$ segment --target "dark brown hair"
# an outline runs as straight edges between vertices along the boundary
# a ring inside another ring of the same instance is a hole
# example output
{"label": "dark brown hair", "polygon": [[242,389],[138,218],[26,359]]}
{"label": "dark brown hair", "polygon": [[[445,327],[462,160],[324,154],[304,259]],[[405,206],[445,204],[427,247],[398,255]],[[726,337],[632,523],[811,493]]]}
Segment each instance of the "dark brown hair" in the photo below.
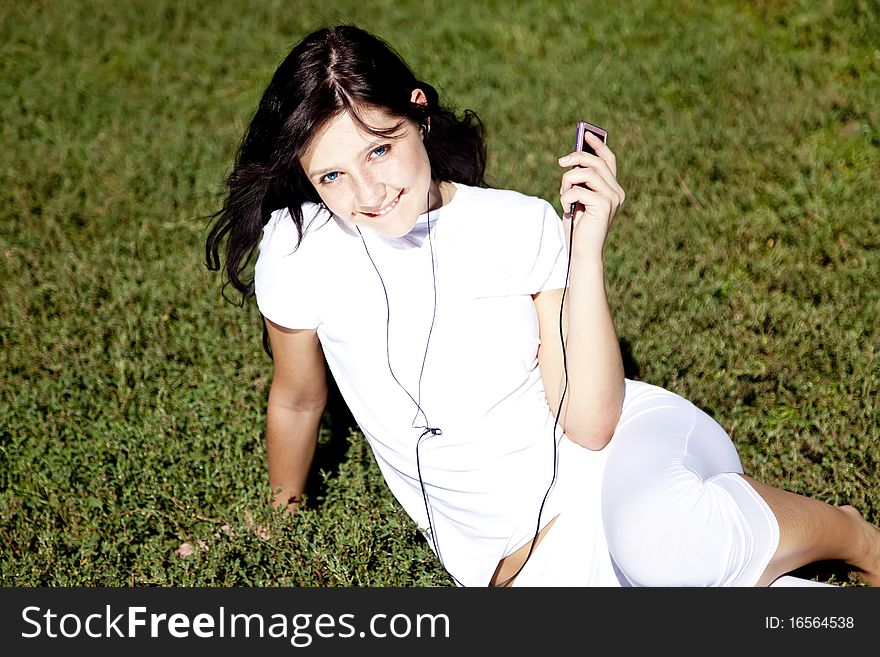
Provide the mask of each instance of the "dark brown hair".
{"label": "dark brown hair", "polygon": [[[425,141],[433,179],[483,186],[486,155],[483,124],[475,113],[467,109],[460,117],[440,104],[438,93],[430,84],[417,79],[399,55],[385,42],[358,27],[345,25],[315,30],[294,47],[274,73],[240,145],[234,167],[226,182],[227,192],[222,208],[212,216],[212,225],[206,243],[206,266],[213,271],[221,270],[220,251],[225,242],[224,279],[246,298],[253,293],[253,280],[246,273],[271,212],[287,207],[302,239],[303,222],[302,203],[322,201],[298,161],[319,128],[341,112],[348,112],[370,131],[357,114],[364,108],[380,108],[390,115],[430,126],[430,138]],[[427,106],[411,102],[412,91],[418,87],[427,95]]]}

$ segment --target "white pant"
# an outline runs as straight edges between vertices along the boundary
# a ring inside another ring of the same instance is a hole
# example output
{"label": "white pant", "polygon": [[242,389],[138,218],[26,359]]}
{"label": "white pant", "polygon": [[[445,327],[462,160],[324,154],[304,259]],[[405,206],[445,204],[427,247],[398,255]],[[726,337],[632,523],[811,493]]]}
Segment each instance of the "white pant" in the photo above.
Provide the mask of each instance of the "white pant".
{"label": "white pant", "polygon": [[[597,455],[564,438],[559,449],[559,482],[565,496],[557,519],[514,582],[514,586],[754,586],[779,545],[779,525],[767,504],[740,475],[743,469],[729,436],[713,419],[682,397],[656,386],[627,380],[622,415],[610,444]],[[809,581],[789,577],[778,579],[778,585],[816,585]]]}

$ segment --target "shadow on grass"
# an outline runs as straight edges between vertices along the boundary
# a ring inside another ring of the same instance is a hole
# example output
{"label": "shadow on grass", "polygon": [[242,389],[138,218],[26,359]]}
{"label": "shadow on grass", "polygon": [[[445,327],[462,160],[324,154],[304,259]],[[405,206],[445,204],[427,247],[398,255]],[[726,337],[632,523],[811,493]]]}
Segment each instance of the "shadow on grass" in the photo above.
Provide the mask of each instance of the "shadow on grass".
{"label": "shadow on grass", "polygon": [[329,369],[327,371],[328,397],[322,424],[330,434],[329,440],[318,442],[305,493],[311,507],[320,507],[327,493],[327,486],[324,478],[319,475],[321,471],[329,473],[331,480],[337,476],[341,464],[345,460],[349,446],[348,437],[352,430],[358,430],[357,424],[341,394]]}
{"label": "shadow on grass", "polygon": [[858,587],[863,585],[849,576],[854,570],[843,562],[835,561],[823,561],[806,565],[787,574],[799,578],[832,584],[836,586],[853,586]]}
{"label": "shadow on grass", "polygon": [[632,380],[640,380],[641,370],[638,364],[633,357],[631,344],[626,338],[620,338],[619,343],[623,364],[625,377]]}

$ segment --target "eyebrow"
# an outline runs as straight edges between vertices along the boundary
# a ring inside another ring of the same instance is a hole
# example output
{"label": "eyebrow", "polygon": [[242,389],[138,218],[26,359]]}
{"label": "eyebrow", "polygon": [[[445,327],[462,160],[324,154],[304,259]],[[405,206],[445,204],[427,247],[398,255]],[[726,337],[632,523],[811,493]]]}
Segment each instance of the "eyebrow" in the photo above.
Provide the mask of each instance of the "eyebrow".
{"label": "eyebrow", "polygon": [[[310,178],[318,178],[322,177],[328,173],[338,171],[338,167],[328,167],[308,174]],[[383,145],[388,140],[379,140],[374,142],[373,142],[362,150],[360,154],[365,154]]]}

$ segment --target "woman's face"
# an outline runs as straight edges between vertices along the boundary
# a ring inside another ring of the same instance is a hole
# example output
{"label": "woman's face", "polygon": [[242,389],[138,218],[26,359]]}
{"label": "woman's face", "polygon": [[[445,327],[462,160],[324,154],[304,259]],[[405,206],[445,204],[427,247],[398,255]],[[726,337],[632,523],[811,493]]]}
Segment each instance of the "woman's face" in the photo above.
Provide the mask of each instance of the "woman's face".
{"label": "woman's face", "polygon": [[[364,131],[348,112],[343,112],[330,120],[311,142],[300,159],[302,167],[326,206],[336,215],[358,226],[365,226],[386,236],[398,237],[406,234],[411,230],[420,214],[426,212],[429,206],[429,193],[432,200],[437,196],[436,185],[432,184],[430,163],[422,140],[421,129],[412,121],[404,120],[392,137],[381,137]],[[402,121],[378,109],[360,111],[359,117],[374,129],[391,129]]]}

